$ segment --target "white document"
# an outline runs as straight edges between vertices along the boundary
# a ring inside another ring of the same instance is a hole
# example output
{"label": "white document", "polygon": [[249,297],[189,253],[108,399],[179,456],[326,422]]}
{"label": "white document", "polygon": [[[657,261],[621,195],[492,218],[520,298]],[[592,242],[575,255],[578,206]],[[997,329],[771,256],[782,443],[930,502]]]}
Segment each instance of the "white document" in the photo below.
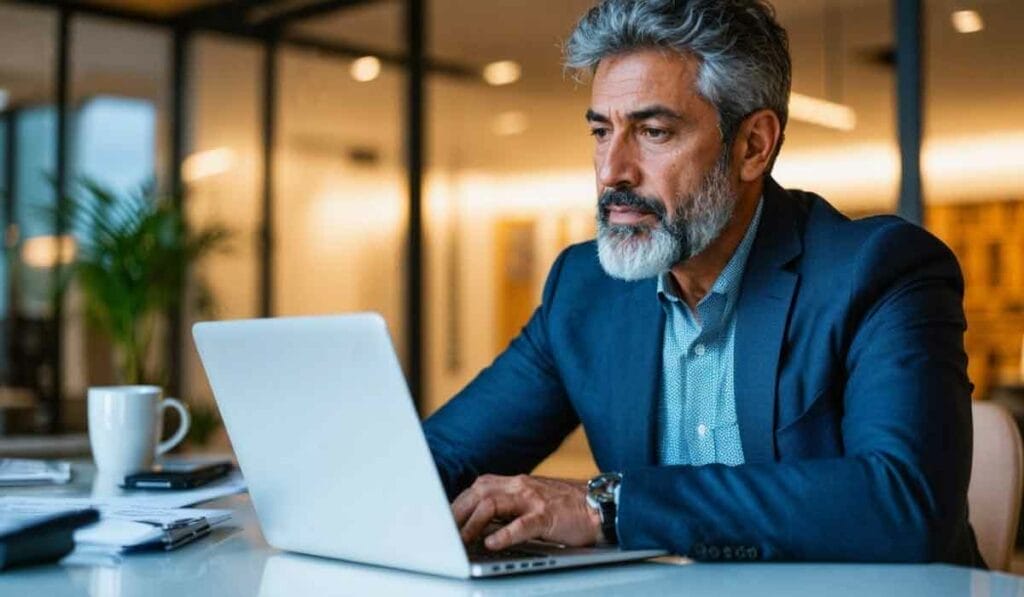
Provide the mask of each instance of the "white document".
{"label": "white document", "polygon": [[96,508],[111,507],[126,508],[135,506],[147,508],[180,508],[246,491],[246,484],[239,471],[234,471],[223,479],[195,489],[179,490],[142,490],[115,488],[103,494],[89,497],[71,498],[58,495],[46,495],[32,496],[32,500],[41,504],[48,501],[65,509],[69,503],[78,500]]}
{"label": "white document", "polygon": [[53,484],[64,484],[69,482],[71,478],[71,463],[63,461],[2,458],[0,462],[0,487],[7,486]]}

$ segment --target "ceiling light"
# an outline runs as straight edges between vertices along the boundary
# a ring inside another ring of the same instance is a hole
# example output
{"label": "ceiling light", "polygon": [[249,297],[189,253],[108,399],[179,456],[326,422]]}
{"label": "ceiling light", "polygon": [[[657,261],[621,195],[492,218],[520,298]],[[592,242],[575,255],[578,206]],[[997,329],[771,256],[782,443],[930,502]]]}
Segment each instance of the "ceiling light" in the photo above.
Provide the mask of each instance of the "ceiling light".
{"label": "ceiling light", "polygon": [[495,118],[492,124],[492,130],[496,135],[503,136],[508,136],[522,134],[528,127],[528,120],[526,114],[521,111],[509,111],[498,114]]}
{"label": "ceiling light", "polygon": [[234,151],[227,148],[219,148],[195,153],[185,159],[182,168],[182,177],[185,182],[192,182],[226,172],[234,165],[235,159]]}
{"label": "ceiling light", "polygon": [[361,82],[367,82],[375,80],[379,75],[381,71],[381,62],[377,57],[371,56],[366,56],[358,59],[353,62],[350,68],[350,74],[354,80]]}
{"label": "ceiling light", "polygon": [[980,13],[974,10],[959,10],[952,13],[951,18],[953,26],[958,32],[966,34],[981,31],[984,27],[984,23]]}
{"label": "ceiling light", "polygon": [[7,90],[0,88],[0,111],[3,111],[7,106],[9,99],[9,94]]}
{"label": "ceiling light", "polygon": [[505,60],[487,64],[483,70],[483,78],[489,84],[495,86],[507,85],[515,82],[519,80],[521,75],[521,66],[517,62],[509,60]]}
{"label": "ceiling light", "polygon": [[856,126],[856,115],[853,109],[848,106],[797,93],[791,93],[789,104],[789,115],[792,119],[817,125],[844,131],[852,131]]}

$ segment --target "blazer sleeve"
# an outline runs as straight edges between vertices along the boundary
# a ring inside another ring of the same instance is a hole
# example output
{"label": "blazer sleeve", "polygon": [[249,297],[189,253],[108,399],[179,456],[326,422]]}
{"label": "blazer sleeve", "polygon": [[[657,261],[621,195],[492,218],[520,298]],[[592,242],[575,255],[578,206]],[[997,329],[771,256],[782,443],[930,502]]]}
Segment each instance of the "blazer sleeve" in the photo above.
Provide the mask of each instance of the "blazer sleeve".
{"label": "blazer sleeve", "polygon": [[919,228],[902,223],[880,228],[868,238],[853,278],[852,304],[860,303],[861,316],[855,323],[845,359],[847,374],[843,396],[842,430],[843,456],[838,458],[728,466],[645,468],[623,471],[618,521],[620,541],[627,548],[662,547],[700,559],[766,559],[836,561],[942,561],[971,564],[975,553],[967,520],[966,499],[972,453],[971,390],[963,347],[962,277],[955,259],[946,247]]}
{"label": "blazer sleeve", "polygon": [[466,387],[424,422],[424,431],[449,499],[453,499],[483,472],[509,475],[529,472],[556,448],[580,422],[568,399],[552,356],[548,323],[567,255],[571,249],[567,249],[556,259],[546,282],[540,306],[520,333],[503,352]]}

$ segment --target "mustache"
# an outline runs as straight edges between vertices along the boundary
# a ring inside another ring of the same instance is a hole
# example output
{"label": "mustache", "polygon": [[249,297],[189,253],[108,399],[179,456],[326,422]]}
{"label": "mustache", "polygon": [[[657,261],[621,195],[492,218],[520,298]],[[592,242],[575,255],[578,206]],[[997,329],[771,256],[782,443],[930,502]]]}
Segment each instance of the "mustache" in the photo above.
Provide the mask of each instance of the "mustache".
{"label": "mustache", "polygon": [[627,189],[610,189],[603,192],[599,200],[598,205],[603,219],[607,219],[607,213],[610,206],[629,207],[639,211],[654,214],[662,221],[666,219],[667,211],[663,202],[651,197],[645,197]]}

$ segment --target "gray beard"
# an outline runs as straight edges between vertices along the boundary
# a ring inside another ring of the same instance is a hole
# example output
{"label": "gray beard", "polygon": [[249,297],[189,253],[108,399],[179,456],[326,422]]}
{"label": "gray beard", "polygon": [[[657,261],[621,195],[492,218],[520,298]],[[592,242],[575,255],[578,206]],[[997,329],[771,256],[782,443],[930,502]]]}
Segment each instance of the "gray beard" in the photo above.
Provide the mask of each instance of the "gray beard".
{"label": "gray beard", "polygon": [[[639,197],[630,191],[611,191],[604,194],[599,202],[597,243],[599,260],[606,273],[613,278],[630,281],[657,276],[669,270],[673,266],[701,253],[718,237],[731,218],[738,199],[728,180],[728,153],[724,153],[705,176],[696,192],[679,200],[672,216],[668,217],[662,203],[655,199]],[[625,193],[625,204],[643,205],[659,216],[655,225],[611,225],[605,206],[614,195]]]}

